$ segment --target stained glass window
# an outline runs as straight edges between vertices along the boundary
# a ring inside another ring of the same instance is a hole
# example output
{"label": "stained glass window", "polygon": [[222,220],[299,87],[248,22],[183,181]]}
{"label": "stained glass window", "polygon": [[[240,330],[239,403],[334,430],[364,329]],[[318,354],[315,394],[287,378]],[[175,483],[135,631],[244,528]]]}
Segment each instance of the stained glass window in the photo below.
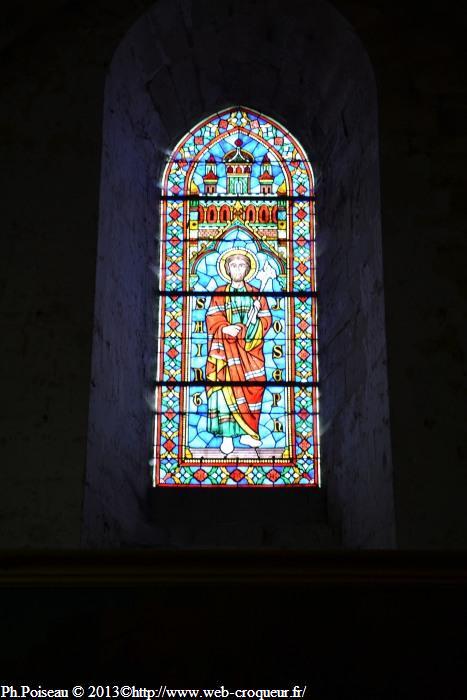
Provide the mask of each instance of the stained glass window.
{"label": "stained glass window", "polygon": [[242,107],[222,111],[198,124],[178,143],[167,163],[162,181],[159,310],[155,412],[154,482],[156,486],[241,487],[319,486],[317,323],[313,175],[305,151],[283,126],[255,111]]}

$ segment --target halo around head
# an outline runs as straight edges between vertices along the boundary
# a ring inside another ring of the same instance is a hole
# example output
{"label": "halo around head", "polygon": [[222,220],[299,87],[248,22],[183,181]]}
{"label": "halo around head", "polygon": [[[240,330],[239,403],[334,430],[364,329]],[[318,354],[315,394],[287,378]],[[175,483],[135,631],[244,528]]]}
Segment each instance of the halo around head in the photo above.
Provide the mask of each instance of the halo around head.
{"label": "halo around head", "polygon": [[256,256],[249,250],[242,248],[231,248],[220,255],[218,260],[217,267],[219,275],[229,283],[231,279],[227,272],[225,265],[229,258],[238,255],[242,255],[248,258],[250,262],[250,269],[243,281],[248,281],[255,277],[258,267],[258,262]]}

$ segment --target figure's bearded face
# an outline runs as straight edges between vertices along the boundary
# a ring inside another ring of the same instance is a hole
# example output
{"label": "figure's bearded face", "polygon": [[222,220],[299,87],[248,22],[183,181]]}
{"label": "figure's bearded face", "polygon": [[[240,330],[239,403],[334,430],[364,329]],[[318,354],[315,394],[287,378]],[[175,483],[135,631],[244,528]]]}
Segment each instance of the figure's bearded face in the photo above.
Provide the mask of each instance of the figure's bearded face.
{"label": "figure's bearded face", "polygon": [[240,282],[244,280],[248,273],[250,269],[250,261],[245,256],[241,255],[236,255],[229,258],[228,263],[228,272],[230,277],[233,282]]}

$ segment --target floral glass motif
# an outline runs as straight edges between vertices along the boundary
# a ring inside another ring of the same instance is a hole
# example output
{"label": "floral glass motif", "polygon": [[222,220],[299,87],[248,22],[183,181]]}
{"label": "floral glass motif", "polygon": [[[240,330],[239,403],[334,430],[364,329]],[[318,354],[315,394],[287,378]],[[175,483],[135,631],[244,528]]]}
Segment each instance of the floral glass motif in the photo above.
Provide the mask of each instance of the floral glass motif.
{"label": "floral glass motif", "polygon": [[319,482],[317,324],[313,176],[306,154],[289,132],[272,119],[241,106],[222,111],[197,125],[179,142],[168,162],[162,182],[158,354],[155,403],[154,478],[156,486],[241,487],[317,486]]}

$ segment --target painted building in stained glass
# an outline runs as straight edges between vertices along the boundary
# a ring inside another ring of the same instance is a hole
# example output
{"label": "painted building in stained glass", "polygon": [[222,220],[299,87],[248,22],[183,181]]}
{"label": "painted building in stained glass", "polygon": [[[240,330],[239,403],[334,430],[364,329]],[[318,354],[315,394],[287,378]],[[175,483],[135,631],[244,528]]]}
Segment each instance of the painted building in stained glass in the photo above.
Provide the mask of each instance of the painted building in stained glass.
{"label": "painted building in stained glass", "polygon": [[160,276],[154,447],[154,482],[156,486],[251,487],[319,486],[317,323],[313,175],[305,152],[288,131],[273,120],[245,107],[234,108],[216,114],[193,128],[174,149],[162,178]]}

